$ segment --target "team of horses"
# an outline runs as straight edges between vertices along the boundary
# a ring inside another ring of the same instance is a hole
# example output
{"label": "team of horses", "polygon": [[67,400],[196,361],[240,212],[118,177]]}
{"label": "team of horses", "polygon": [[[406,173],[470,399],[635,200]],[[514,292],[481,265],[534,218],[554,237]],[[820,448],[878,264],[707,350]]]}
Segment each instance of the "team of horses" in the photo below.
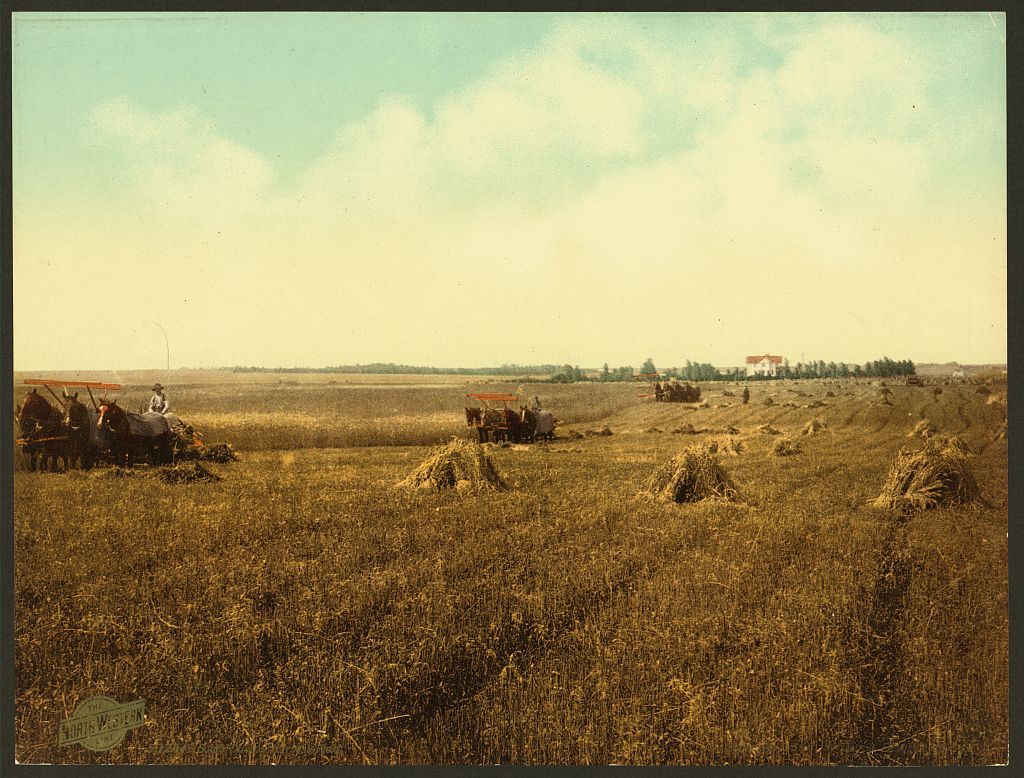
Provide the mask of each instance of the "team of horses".
{"label": "team of horses", "polygon": [[655,397],[657,402],[670,402],[687,403],[700,402],[701,392],[700,387],[685,383],[681,384],[672,382],[665,382],[663,385],[659,382],[655,384],[654,391]]}
{"label": "team of horses", "polygon": [[478,433],[480,443],[491,441],[508,441],[514,443],[531,443],[537,440],[547,440],[554,439],[554,417],[549,411],[536,411],[521,405],[519,412],[506,408],[465,408],[467,426],[475,428]]}
{"label": "team of horses", "polygon": [[100,459],[130,468],[136,461],[147,460],[155,464],[171,463],[173,459],[173,433],[169,420],[158,413],[135,414],[121,408],[115,400],[100,399],[95,408],[90,408],[78,400],[78,393],[70,394],[63,392],[63,409],[58,409],[34,389],[26,395],[23,405],[16,406],[16,422],[24,455],[30,470],[56,471],[60,462],[64,469],[91,469]]}

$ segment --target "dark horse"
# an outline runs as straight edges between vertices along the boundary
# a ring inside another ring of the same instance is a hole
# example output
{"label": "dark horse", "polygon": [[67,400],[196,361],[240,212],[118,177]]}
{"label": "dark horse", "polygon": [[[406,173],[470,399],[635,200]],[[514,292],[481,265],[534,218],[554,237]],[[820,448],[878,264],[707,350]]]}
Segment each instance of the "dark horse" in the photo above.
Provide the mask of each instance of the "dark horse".
{"label": "dark horse", "polygon": [[502,412],[504,425],[507,429],[506,433],[508,438],[513,442],[517,444],[521,442],[521,422],[520,415],[511,409],[505,408]]}
{"label": "dark horse", "polygon": [[476,428],[478,433],[479,441],[481,444],[487,441],[488,430],[483,425],[482,412],[482,408],[473,408],[465,407],[465,411],[467,426]]}
{"label": "dark horse", "polygon": [[545,440],[551,440],[555,439],[554,430],[554,417],[549,411],[535,411],[520,405],[521,421],[521,435],[523,440],[531,443],[538,439]]}
{"label": "dark horse", "polygon": [[480,443],[486,443],[490,434],[495,442],[503,440],[510,440],[515,443],[520,442],[521,434],[520,435],[521,422],[519,414],[510,409],[472,408],[465,407],[467,426],[475,427],[478,433]]}
{"label": "dark horse", "polygon": [[23,450],[29,462],[29,469],[35,471],[38,459],[40,470],[56,471],[58,458],[62,459],[67,467],[66,440],[62,414],[34,389],[25,398],[24,405],[17,408],[17,421],[20,435],[26,441]]}
{"label": "dark horse", "polygon": [[92,411],[78,400],[78,393],[69,396],[65,391],[64,396],[67,401],[64,420],[67,437],[66,454],[68,467],[78,467],[87,471],[94,465],[103,446],[102,440],[109,437],[95,424],[98,412]]}
{"label": "dark horse", "polygon": [[114,463],[131,467],[137,454],[149,458],[154,464],[171,463],[173,459],[173,444],[171,431],[167,420],[159,413],[136,414],[126,411],[118,406],[115,401],[100,400],[99,415],[96,424],[98,429],[110,431],[111,437],[111,447]]}

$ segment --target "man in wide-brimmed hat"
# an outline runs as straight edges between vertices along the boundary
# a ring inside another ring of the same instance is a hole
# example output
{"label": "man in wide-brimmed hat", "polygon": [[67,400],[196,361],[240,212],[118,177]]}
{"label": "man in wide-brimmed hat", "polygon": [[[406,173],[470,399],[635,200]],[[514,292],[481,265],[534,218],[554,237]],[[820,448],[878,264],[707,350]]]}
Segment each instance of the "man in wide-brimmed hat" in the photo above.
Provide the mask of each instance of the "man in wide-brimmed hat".
{"label": "man in wide-brimmed hat", "polygon": [[150,401],[149,406],[149,411],[165,414],[169,411],[169,402],[164,392],[164,389],[160,383],[155,383],[151,389],[154,393]]}

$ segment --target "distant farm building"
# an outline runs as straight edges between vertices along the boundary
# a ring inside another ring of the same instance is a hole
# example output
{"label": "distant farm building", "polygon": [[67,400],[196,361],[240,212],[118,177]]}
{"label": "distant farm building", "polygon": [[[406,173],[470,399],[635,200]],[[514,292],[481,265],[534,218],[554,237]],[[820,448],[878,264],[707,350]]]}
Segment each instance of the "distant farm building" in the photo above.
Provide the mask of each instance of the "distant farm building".
{"label": "distant farm building", "polygon": [[783,363],[784,359],[780,356],[765,354],[766,355],[746,356],[746,376],[766,376],[773,377],[777,375],[778,370]]}

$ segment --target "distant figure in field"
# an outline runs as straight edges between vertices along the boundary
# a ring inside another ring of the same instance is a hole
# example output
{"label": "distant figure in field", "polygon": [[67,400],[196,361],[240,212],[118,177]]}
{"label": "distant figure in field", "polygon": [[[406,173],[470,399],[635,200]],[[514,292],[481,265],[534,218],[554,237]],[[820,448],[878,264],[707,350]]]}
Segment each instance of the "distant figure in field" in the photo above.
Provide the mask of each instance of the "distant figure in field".
{"label": "distant figure in field", "polygon": [[534,395],[530,402],[530,410],[534,412],[539,412],[541,409],[541,404],[538,396]]}
{"label": "distant figure in field", "polygon": [[742,395],[742,404],[748,404],[750,396],[749,387],[745,386]]}
{"label": "distant figure in field", "polygon": [[161,384],[157,383],[153,385],[152,390],[154,392],[149,404],[149,411],[165,414],[169,411],[169,402],[164,392],[164,389]]}
{"label": "distant figure in field", "polygon": [[660,381],[656,381],[654,387],[654,391],[656,399],[656,402],[662,402],[664,395],[664,390]]}

